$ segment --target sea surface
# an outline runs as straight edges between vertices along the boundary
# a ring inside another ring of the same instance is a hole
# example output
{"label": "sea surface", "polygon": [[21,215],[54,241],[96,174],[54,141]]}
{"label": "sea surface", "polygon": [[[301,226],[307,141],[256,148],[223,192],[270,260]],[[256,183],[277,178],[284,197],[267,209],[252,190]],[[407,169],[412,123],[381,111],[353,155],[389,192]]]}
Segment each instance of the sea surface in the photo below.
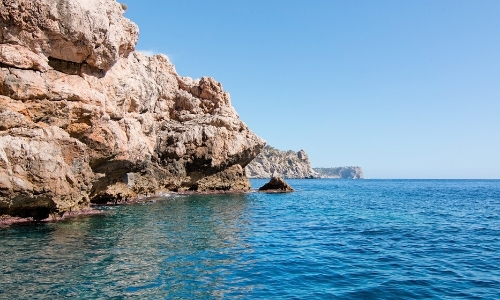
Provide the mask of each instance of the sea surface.
{"label": "sea surface", "polygon": [[[297,192],[285,194],[254,193],[235,195],[174,195],[153,199],[145,203],[100,208],[105,212],[100,215],[84,216],[53,223],[19,224],[0,229],[0,299],[59,299],[63,298],[118,299],[437,299],[500,299],[500,180],[322,180],[287,180]],[[262,186],[267,180],[251,180],[254,187]]]}

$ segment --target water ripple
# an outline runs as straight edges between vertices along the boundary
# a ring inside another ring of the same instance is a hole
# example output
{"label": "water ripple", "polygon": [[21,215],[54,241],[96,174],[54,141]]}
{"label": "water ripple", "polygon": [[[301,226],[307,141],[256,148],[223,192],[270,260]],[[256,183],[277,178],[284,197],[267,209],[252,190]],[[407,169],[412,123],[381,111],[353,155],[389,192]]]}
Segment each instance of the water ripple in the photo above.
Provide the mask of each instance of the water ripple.
{"label": "water ripple", "polygon": [[[446,299],[451,298],[500,299],[500,180],[367,180],[357,181],[335,180],[290,180],[297,192],[289,194],[266,194],[254,193],[245,195],[169,196],[143,204],[107,208],[104,215],[81,217],[56,223],[14,225],[0,230],[0,256],[0,299],[60,298],[65,297],[74,298],[223,299],[423,299]],[[262,185],[262,181],[256,180],[252,184]]]}

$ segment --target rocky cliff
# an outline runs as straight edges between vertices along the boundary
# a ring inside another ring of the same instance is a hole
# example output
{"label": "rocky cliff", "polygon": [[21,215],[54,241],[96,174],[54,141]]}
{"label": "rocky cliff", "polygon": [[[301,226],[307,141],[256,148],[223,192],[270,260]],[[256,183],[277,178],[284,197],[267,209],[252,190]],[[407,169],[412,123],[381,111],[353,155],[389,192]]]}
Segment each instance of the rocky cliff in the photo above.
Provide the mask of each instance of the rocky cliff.
{"label": "rocky cliff", "polygon": [[362,169],[359,167],[355,166],[351,166],[349,167],[345,167],[323,168],[313,168],[319,175],[322,178],[329,178],[350,179],[360,179],[364,178]]}
{"label": "rocky cliff", "polygon": [[266,145],[261,152],[246,168],[247,175],[251,178],[270,178],[274,175],[286,178],[319,178],[319,176],[312,168],[308,157],[305,151],[301,150],[297,152],[291,150],[287,151],[282,151]]}
{"label": "rocky cliff", "polygon": [[246,190],[251,187],[245,174],[245,166],[259,153],[265,142],[248,129],[231,106],[229,95],[215,79],[206,77],[196,80],[178,75],[166,56],[160,55],[149,57],[134,51],[138,36],[138,27],[123,16],[123,7],[113,0],[1,0],[0,6],[0,214],[40,218],[88,208],[90,202],[116,201],[168,191]]}

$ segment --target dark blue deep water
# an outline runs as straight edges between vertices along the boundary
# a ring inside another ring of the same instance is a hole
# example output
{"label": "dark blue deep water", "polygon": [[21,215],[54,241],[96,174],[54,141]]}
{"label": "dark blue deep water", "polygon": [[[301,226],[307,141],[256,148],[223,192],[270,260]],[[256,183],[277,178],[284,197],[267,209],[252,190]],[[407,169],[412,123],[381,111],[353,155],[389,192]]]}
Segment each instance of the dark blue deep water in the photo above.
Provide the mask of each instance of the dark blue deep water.
{"label": "dark blue deep water", "polygon": [[[14,225],[0,230],[0,299],[63,298],[222,299],[500,299],[500,180],[318,180],[288,180],[297,192],[288,194],[271,194],[253,193],[242,195],[171,196],[146,203],[102,208],[106,213],[101,215],[81,217],[54,223]],[[265,180],[253,180],[252,184],[258,188]]]}

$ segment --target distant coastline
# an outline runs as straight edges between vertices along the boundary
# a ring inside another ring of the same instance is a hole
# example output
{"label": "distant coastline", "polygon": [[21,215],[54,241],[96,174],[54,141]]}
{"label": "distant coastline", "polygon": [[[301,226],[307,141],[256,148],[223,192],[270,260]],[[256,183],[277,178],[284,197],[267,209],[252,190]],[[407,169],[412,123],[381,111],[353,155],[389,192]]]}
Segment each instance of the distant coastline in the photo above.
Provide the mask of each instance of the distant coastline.
{"label": "distant coastline", "polygon": [[317,172],[320,176],[322,178],[346,179],[364,179],[364,176],[362,168],[358,166],[348,166],[347,167],[343,167],[321,168],[313,168],[313,170]]}
{"label": "distant coastline", "polygon": [[267,144],[260,153],[245,169],[246,173],[249,178],[270,178],[274,176],[279,176],[288,179],[314,179],[325,178],[348,179],[360,179],[364,178],[362,167],[355,166],[326,168],[312,168],[307,154],[305,150],[294,151],[292,150],[285,151],[277,149]]}

